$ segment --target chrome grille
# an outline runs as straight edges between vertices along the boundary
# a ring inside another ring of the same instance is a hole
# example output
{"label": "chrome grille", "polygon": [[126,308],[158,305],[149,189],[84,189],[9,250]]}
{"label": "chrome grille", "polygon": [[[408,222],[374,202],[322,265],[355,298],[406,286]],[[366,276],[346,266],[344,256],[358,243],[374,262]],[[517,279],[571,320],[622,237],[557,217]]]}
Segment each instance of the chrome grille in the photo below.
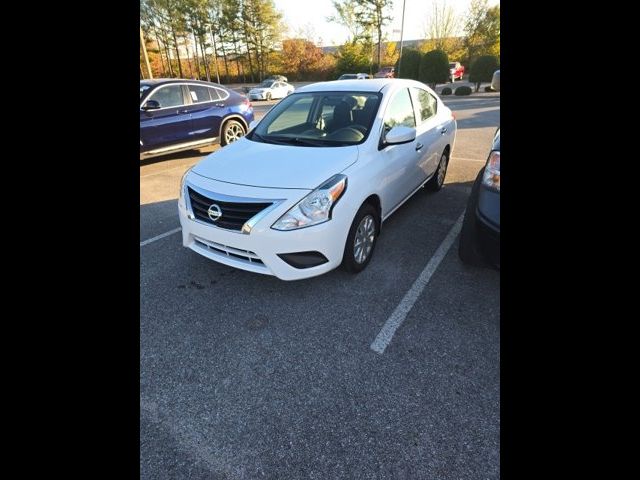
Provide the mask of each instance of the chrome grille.
{"label": "chrome grille", "polygon": [[[273,202],[264,202],[260,203],[252,202],[235,202],[221,201],[210,198],[196,191],[190,187],[187,187],[192,211],[195,218],[203,222],[225,229],[237,231],[241,231],[244,224],[253,217],[273,204]],[[214,204],[218,206],[222,214],[218,220],[212,220],[208,214],[208,209]]]}

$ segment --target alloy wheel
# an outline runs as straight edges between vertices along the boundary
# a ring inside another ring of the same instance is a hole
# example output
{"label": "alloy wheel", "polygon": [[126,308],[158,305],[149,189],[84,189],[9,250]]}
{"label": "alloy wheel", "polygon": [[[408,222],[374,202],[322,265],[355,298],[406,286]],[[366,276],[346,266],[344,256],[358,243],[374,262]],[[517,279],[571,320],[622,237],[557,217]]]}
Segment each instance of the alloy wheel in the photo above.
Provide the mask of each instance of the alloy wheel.
{"label": "alloy wheel", "polygon": [[354,258],[357,263],[361,264],[366,261],[373,247],[375,239],[375,221],[372,215],[366,215],[360,222],[357,229],[354,241]]}

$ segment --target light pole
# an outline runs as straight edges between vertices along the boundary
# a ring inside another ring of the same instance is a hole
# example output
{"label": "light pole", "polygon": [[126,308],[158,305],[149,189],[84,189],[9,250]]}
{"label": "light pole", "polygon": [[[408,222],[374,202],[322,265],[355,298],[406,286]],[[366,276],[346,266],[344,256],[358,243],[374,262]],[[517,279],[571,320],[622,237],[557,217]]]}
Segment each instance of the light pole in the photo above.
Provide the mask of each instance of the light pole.
{"label": "light pole", "polygon": [[152,79],[153,77],[148,57],[145,42],[144,40],[142,28],[140,26],[140,39],[147,70],[149,77],[147,78]]}
{"label": "light pole", "polygon": [[402,55],[403,41],[403,28],[404,24],[405,6],[406,0],[403,0],[403,6],[402,15],[401,28],[400,49],[400,54],[398,62],[398,67],[397,78],[400,78],[401,64]]}

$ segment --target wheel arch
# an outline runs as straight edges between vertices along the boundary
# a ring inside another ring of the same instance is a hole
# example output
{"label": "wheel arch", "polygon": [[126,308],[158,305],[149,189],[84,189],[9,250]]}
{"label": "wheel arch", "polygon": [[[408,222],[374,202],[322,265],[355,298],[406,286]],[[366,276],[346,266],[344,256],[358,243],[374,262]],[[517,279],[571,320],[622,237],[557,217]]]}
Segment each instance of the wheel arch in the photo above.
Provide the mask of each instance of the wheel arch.
{"label": "wheel arch", "polygon": [[235,112],[224,117],[223,118],[220,125],[220,131],[218,136],[221,138],[222,136],[223,130],[226,123],[231,120],[236,120],[240,122],[244,127],[245,128],[245,132],[248,132],[249,128],[248,124],[242,115],[236,114]]}
{"label": "wheel arch", "polygon": [[361,206],[365,204],[369,204],[374,207],[377,213],[378,226],[380,232],[382,225],[381,202],[381,201],[379,196],[375,193],[370,195],[362,202]]}

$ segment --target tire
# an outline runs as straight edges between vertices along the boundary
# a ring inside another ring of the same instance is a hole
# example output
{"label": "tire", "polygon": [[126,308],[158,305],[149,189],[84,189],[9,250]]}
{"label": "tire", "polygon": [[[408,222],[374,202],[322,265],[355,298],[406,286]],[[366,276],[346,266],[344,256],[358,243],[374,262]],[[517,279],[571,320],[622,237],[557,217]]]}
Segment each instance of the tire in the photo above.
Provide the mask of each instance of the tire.
{"label": "tire", "polygon": [[223,126],[221,134],[221,144],[223,147],[238,140],[246,134],[246,130],[244,126],[239,122],[235,120],[228,120]]}
{"label": "tire", "polygon": [[[355,216],[349,231],[345,246],[342,265],[344,270],[350,273],[356,274],[364,270],[370,261],[374,251],[380,229],[378,213],[372,205],[365,203],[360,208]],[[365,242],[364,250],[355,247],[356,238],[362,240],[368,236],[369,240]],[[371,240],[371,233],[373,237]],[[365,252],[363,257],[363,251]]]}
{"label": "tire", "polygon": [[444,151],[442,155],[437,169],[433,176],[426,184],[426,188],[431,191],[439,191],[443,186],[446,175],[449,159],[449,155],[448,151]]}
{"label": "tire", "polygon": [[482,169],[479,174],[473,186],[467,206],[460,235],[458,254],[463,263],[474,266],[481,267],[485,267],[488,265],[481,252],[479,246],[477,221],[475,215],[478,202],[478,191],[479,185],[484,169]]}
{"label": "tire", "polygon": [[269,101],[272,99],[272,96],[270,92],[269,91],[266,95],[266,100]]}

